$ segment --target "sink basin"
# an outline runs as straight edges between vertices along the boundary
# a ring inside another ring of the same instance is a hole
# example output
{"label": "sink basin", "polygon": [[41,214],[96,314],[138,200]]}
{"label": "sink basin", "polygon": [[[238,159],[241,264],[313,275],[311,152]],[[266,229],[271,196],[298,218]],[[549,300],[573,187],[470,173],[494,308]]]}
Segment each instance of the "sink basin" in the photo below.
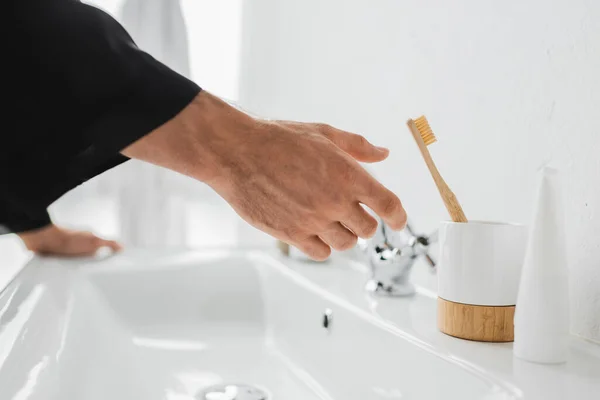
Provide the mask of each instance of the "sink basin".
{"label": "sink basin", "polygon": [[[0,294],[0,400],[199,400],[204,389],[219,384],[248,384],[267,392],[271,399],[302,400],[439,399],[484,400],[531,398],[510,374],[495,373],[476,363],[457,356],[470,343],[457,341],[433,331],[431,340],[418,332],[435,325],[435,300],[420,292],[410,300],[366,298],[362,290],[365,276],[343,260],[323,265],[292,263],[259,251],[170,252],[130,251],[104,259],[86,260],[33,259]],[[577,381],[580,395],[597,388],[598,376],[592,371]],[[586,355],[588,365],[597,366],[598,357]],[[236,397],[225,394],[208,400],[232,400]],[[494,347],[502,361],[507,347]],[[454,348],[435,341],[451,340]]]}

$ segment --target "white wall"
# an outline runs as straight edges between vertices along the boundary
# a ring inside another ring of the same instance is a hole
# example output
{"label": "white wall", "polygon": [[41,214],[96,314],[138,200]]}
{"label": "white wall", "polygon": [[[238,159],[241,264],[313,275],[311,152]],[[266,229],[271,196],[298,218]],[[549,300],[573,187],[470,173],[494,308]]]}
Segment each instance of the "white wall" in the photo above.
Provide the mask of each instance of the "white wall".
{"label": "white wall", "polygon": [[415,226],[427,232],[448,216],[403,121],[426,113],[439,141],[432,149],[438,165],[471,219],[489,219],[528,222],[533,204],[536,168],[548,159],[565,173],[572,297],[572,333],[600,342],[600,121],[600,3],[589,0],[527,0],[517,1],[481,0],[255,0],[245,1],[240,103],[256,113],[283,118],[325,121],[363,134],[376,143],[392,148],[390,160],[373,168],[375,173],[401,196]]}

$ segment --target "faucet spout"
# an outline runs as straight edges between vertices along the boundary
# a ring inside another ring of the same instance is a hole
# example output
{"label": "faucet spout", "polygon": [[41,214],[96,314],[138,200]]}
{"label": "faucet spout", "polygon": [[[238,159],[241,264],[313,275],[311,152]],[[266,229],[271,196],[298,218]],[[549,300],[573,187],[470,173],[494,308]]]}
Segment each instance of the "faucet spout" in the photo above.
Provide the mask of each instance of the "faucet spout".
{"label": "faucet spout", "polygon": [[416,235],[410,225],[400,232],[394,232],[380,218],[378,230],[374,237],[367,242],[364,250],[367,256],[370,267],[370,277],[366,285],[366,290],[377,295],[388,296],[408,296],[415,293],[415,287],[410,278],[410,273],[415,262],[419,257],[423,257],[433,270],[436,265],[434,259],[429,255],[430,245],[437,241],[437,232],[429,236]]}

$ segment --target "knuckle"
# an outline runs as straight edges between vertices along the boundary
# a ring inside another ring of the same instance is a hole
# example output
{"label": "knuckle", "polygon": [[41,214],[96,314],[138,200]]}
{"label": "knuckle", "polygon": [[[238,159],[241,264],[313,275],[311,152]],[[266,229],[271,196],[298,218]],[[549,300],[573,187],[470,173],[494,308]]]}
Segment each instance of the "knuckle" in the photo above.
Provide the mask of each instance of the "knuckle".
{"label": "knuckle", "polygon": [[392,195],[390,195],[383,201],[383,205],[382,210],[383,211],[385,215],[391,215],[395,214],[401,210],[402,208],[400,201],[396,196]]}
{"label": "knuckle", "polygon": [[351,165],[348,163],[341,163],[338,168],[339,168],[340,182],[343,183],[350,184],[350,185],[354,184],[357,178],[357,173],[356,168],[355,168]]}
{"label": "knuckle", "polygon": [[377,221],[375,219],[371,218],[366,218],[363,222],[361,227],[362,233],[366,239],[374,236],[376,232],[378,225]]}
{"label": "knuckle", "polygon": [[333,129],[329,124],[323,123],[317,123],[316,126],[317,130],[322,134],[328,136],[332,134],[333,133]]}
{"label": "knuckle", "polygon": [[341,251],[350,249],[356,245],[357,241],[357,237],[351,234],[341,240],[336,249],[337,250],[341,250]]}
{"label": "knuckle", "polygon": [[327,259],[330,255],[331,253],[331,248],[327,246],[323,247],[319,247],[311,246],[311,248],[307,250],[306,254],[311,258],[314,260],[319,261],[323,261]]}
{"label": "knuckle", "polygon": [[369,142],[368,141],[364,136],[356,134],[354,134],[354,139],[357,146],[363,148],[363,147],[367,147],[369,146]]}
{"label": "knuckle", "polygon": [[377,198],[378,192],[379,190],[376,183],[375,179],[371,176],[369,175],[364,185],[363,186],[363,190],[365,194],[365,196],[371,199],[373,199]]}
{"label": "knuckle", "polygon": [[283,229],[283,233],[286,238],[286,239],[294,241],[300,237],[300,229],[297,228],[299,227],[293,226],[289,226]]}
{"label": "knuckle", "polygon": [[400,227],[405,227],[408,221],[407,215],[405,211],[403,210],[402,209],[402,214],[400,218]]}
{"label": "knuckle", "polygon": [[357,238],[355,234],[348,229],[344,227],[339,223],[335,223],[334,225],[330,227],[328,231],[324,234],[324,238],[327,243],[332,247],[337,250],[346,250],[351,248],[357,243]]}
{"label": "knuckle", "polygon": [[[306,216],[303,220],[303,225],[307,232],[314,232],[315,234],[318,232],[322,232],[326,231],[329,225],[329,218],[325,215],[321,213],[313,213]],[[317,207],[324,207],[322,203],[318,203]]]}

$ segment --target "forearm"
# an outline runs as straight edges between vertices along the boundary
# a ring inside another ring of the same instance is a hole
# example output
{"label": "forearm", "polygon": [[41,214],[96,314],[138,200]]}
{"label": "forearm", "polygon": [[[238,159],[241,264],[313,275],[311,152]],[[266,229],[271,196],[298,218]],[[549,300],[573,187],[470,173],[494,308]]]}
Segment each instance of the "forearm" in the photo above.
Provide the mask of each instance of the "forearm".
{"label": "forearm", "polygon": [[228,159],[221,156],[225,153],[238,153],[243,152],[244,135],[258,134],[256,127],[261,123],[204,90],[185,108],[175,117],[149,134],[124,149],[122,153],[128,157],[145,161],[173,170],[209,184],[219,177],[224,168],[230,167]]}

